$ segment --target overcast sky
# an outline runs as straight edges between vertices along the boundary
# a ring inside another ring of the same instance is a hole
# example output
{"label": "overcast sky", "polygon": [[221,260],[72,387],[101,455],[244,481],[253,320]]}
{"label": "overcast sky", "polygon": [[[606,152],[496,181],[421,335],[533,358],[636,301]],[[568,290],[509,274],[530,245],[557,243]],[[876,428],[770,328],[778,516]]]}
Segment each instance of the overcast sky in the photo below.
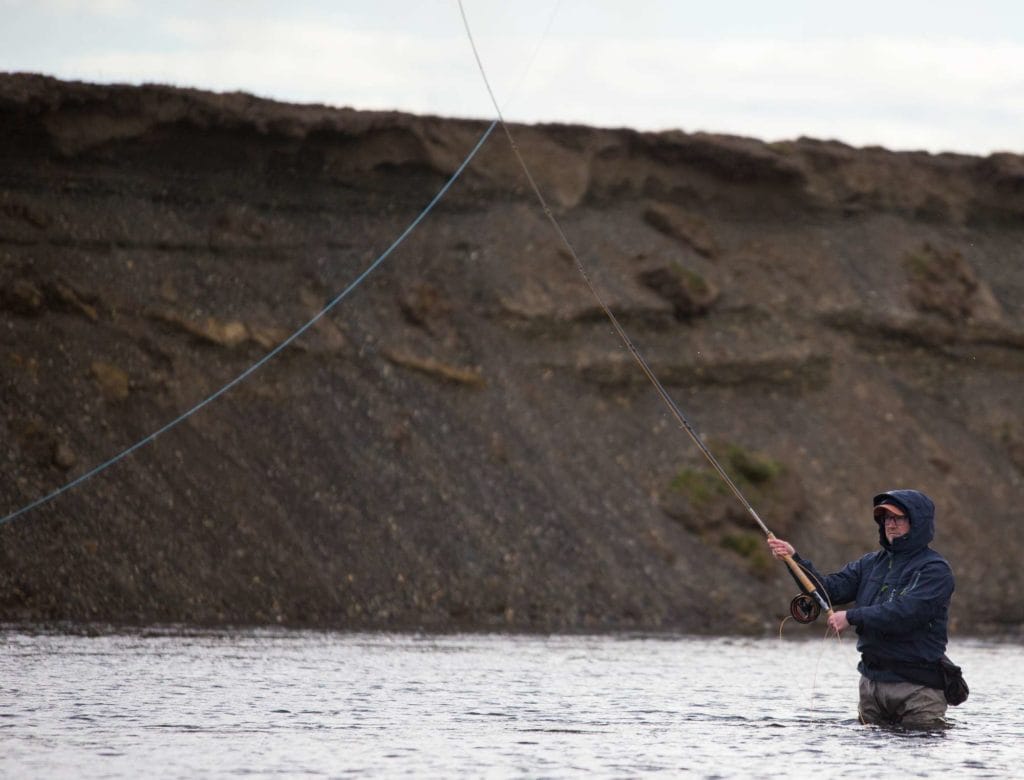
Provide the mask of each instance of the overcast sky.
{"label": "overcast sky", "polygon": [[[861,0],[855,3],[747,0],[463,0],[489,76],[508,119],[731,133],[771,140],[809,136],[891,148],[987,154],[994,151],[1024,152],[1024,3],[1017,0]],[[253,0],[0,0],[0,71],[35,71],[70,79],[104,82],[157,82],[222,91],[240,90],[280,100],[490,119],[494,113],[465,36],[456,0]]]}

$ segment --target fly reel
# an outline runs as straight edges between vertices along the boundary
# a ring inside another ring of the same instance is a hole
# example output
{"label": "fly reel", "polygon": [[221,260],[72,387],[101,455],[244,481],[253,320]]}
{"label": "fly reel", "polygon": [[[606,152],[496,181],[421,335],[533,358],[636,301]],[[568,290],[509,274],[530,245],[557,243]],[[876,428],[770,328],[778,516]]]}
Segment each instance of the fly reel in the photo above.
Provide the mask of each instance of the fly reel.
{"label": "fly reel", "polygon": [[790,614],[794,620],[802,624],[808,624],[814,622],[819,616],[821,612],[821,608],[817,601],[807,594],[799,594],[790,601]]}

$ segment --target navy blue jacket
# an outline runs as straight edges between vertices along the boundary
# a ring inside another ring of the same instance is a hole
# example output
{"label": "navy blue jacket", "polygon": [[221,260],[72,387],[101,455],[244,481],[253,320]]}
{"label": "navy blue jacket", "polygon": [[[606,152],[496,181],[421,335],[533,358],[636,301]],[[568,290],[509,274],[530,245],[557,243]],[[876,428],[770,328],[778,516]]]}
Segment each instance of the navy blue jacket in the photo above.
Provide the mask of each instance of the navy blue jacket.
{"label": "navy blue jacket", "polygon": [[885,537],[884,523],[878,521],[881,550],[869,553],[827,577],[819,575],[810,562],[795,554],[795,559],[814,574],[833,605],[857,602],[845,615],[858,634],[857,648],[863,655],[858,669],[870,679],[882,681],[903,681],[895,671],[870,667],[864,660],[865,655],[886,662],[934,663],[944,655],[948,639],[948,611],[955,585],[952,569],[943,557],[928,547],[934,536],[934,503],[919,491],[902,489],[880,494],[874,498],[874,505],[889,501],[902,508],[910,520],[910,532],[890,543]]}

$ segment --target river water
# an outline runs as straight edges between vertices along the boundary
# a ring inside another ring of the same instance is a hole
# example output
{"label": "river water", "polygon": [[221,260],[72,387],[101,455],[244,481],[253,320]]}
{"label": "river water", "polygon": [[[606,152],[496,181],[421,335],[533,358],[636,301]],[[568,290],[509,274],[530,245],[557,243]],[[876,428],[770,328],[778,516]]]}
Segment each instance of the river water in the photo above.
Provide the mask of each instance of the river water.
{"label": "river water", "polygon": [[935,733],[907,733],[858,725],[856,718],[856,654],[853,640],[723,639],[680,637],[451,635],[435,636],[272,631],[215,633],[154,631],[92,635],[0,630],[0,776],[14,778],[149,777],[450,777],[684,776],[703,777],[838,777],[855,772],[857,777],[1012,777],[1024,770],[1024,651],[1021,644],[955,641],[949,653],[964,669],[973,693],[963,706],[950,709],[951,728]]}

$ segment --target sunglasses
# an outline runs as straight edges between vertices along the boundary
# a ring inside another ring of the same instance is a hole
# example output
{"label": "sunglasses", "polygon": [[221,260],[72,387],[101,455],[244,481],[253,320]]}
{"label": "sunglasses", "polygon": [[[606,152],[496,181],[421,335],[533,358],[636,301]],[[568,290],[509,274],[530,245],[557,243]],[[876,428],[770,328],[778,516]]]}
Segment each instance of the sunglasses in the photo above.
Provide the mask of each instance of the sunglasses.
{"label": "sunglasses", "polygon": [[876,519],[881,523],[894,522],[901,522],[905,521],[909,522],[909,519],[903,515],[899,515],[889,512],[884,512],[876,515]]}

